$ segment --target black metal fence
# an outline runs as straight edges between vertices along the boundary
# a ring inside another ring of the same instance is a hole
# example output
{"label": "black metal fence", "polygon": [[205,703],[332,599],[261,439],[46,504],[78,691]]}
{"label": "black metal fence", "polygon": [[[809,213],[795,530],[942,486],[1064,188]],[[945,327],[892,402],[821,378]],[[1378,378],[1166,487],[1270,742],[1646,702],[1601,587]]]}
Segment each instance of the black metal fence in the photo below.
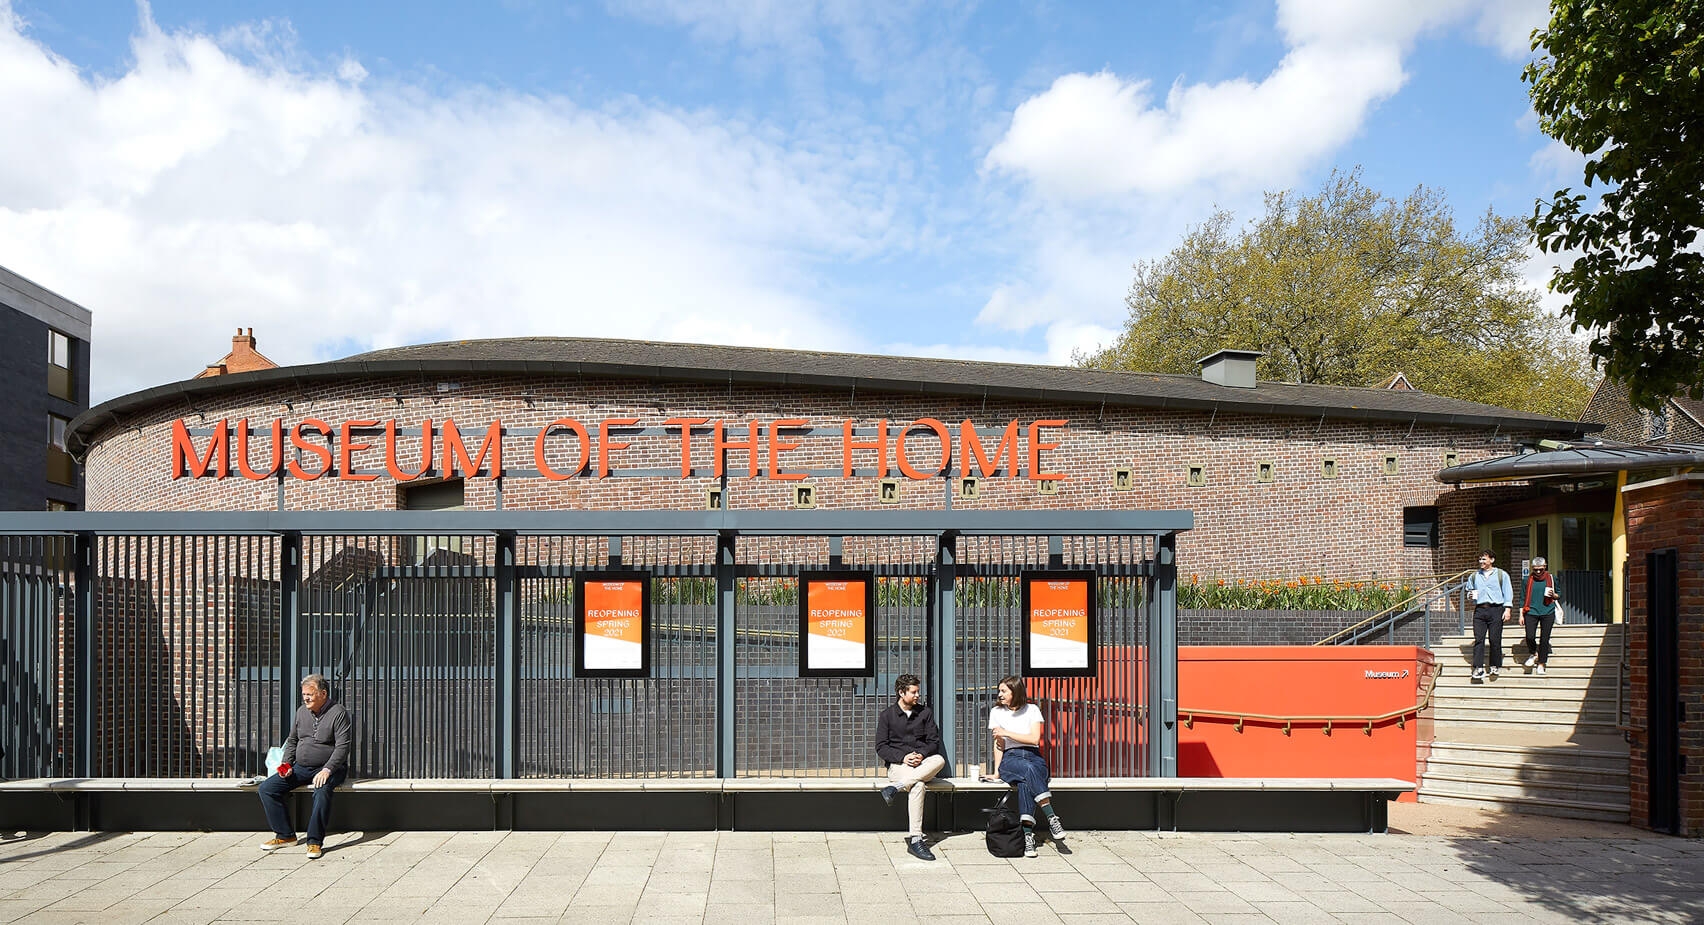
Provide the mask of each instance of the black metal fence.
{"label": "black metal fence", "polygon": [[[640,514],[658,522],[647,532],[609,531],[621,518],[459,513],[356,515],[224,515],[70,515],[68,532],[44,531],[39,515],[0,514],[0,661],[6,713],[0,720],[0,776],[221,777],[261,773],[267,748],[280,742],[303,674],[324,673],[355,720],[354,773],[365,778],[874,776],[881,773],[873,749],[874,723],[901,673],[919,674],[942,725],[957,774],[990,760],[986,718],[999,677],[1020,671],[1019,573],[1027,568],[1091,568],[1097,573],[1099,677],[1039,683],[1034,694],[1050,721],[1047,748],[1059,774],[1175,774],[1175,634],[1171,536],[1188,517],[1112,512],[1079,524],[1068,512],[1010,515],[921,512],[896,528],[873,513],[736,516]],[[800,677],[797,579],[802,568],[870,568],[878,580],[873,678]],[[653,630],[649,676],[630,679],[576,677],[573,658],[575,573],[620,566],[652,574]]]}

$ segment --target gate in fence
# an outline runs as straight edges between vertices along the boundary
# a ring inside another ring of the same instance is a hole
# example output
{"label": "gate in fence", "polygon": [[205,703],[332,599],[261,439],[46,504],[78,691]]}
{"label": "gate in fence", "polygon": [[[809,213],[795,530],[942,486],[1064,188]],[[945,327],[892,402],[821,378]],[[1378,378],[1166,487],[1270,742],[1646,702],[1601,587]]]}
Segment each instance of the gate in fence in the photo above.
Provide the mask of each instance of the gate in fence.
{"label": "gate in fence", "polygon": [[[267,748],[282,740],[303,674],[324,673],[356,721],[352,771],[362,778],[580,778],[878,776],[873,726],[902,672],[921,676],[958,776],[991,759],[985,720],[1000,677],[1021,673],[1025,622],[1020,581],[1025,573],[1068,570],[1092,575],[1094,673],[1034,682],[1031,694],[1048,718],[1045,748],[1059,776],[1176,776],[1175,534],[1193,526],[1189,512],[1047,511],[765,512],[0,513],[0,659],[6,714],[0,724],[3,777],[235,777],[261,773]],[[874,577],[872,664],[866,677],[825,677],[801,673],[800,572],[853,569]],[[647,668],[633,677],[592,676],[576,669],[576,577],[615,569],[641,570],[647,577],[651,618]]]}

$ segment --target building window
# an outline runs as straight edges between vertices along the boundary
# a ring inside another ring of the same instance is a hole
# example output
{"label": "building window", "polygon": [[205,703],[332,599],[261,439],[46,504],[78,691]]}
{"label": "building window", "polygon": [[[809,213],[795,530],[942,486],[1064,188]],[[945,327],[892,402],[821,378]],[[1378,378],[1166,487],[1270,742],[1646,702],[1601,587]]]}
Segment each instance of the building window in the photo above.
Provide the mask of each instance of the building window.
{"label": "building window", "polygon": [[70,422],[67,418],[49,414],[48,419],[47,478],[49,482],[64,486],[75,486],[75,464],[67,449],[67,438]]}
{"label": "building window", "polygon": [[48,390],[51,395],[68,401],[76,401],[75,385],[71,368],[71,340],[68,335],[50,329],[48,343]]}
{"label": "building window", "polygon": [[1186,483],[1187,487],[1204,487],[1206,483],[1205,467],[1202,463],[1187,466]]}
{"label": "building window", "polygon": [[1646,440],[1650,442],[1662,441],[1668,439],[1670,435],[1669,418],[1667,404],[1652,412],[1647,412],[1646,417],[1647,429]]}
{"label": "building window", "polygon": [[46,500],[46,511],[51,512],[67,512],[77,510],[77,505],[73,503],[51,499]]}
{"label": "building window", "polygon": [[1438,548],[1441,544],[1440,537],[1440,515],[1438,506],[1412,506],[1403,508],[1403,546],[1408,547]]}
{"label": "building window", "polygon": [[1321,474],[1322,479],[1337,479],[1338,471],[1337,461],[1333,458],[1322,459]]}
{"label": "building window", "polygon": [[435,511],[464,509],[465,501],[464,482],[460,479],[455,479],[423,484],[405,485],[400,487],[399,508],[406,510],[420,510]]}
{"label": "building window", "polygon": [[[409,484],[398,487],[398,507],[403,510],[434,511],[464,510],[465,506],[465,487],[462,479],[455,479],[422,484]],[[434,555],[440,553],[459,554],[463,552],[464,540],[462,536],[417,536],[399,538],[398,553],[406,557],[409,564],[422,564],[441,557]]]}

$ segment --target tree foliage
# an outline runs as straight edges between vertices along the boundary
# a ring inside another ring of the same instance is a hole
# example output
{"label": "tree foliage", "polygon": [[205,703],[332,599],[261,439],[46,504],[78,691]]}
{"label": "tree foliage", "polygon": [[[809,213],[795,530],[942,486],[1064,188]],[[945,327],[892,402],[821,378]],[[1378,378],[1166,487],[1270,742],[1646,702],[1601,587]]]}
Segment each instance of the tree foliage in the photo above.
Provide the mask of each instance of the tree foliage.
{"label": "tree foliage", "polygon": [[1230,212],[1217,211],[1166,257],[1136,265],[1126,328],[1114,343],[1076,360],[1086,366],[1156,372],[1195,373],[1197,359],[1223,348],[1263,350],[1257,373],[1264,380],[1359,386],[1379,385],[1401,371],[1416,389],[1560,417],[1576,417],[1589,397],[1592,375],[1585,347],[1567,334],[1565,321],[1545,313],[1520,274],[1529,238],[1523,222],[1486,213],[1469,235],[1459,231],[1441,194],[1421,186],[1400,203],[1363,186],[1358,172],[1333,174],[1313,196],[1267,193],[1264,215],[1239,230]]}
{"label": "tree foliage", "polygon": [[1543,52],[1524,72],[1543,131],[1586,157],[1583,182],[1607,186],[1592,209],[1585,195],[1562,189],[1535,210],[1531,225],[1541,247],[1550,252],[1577,251],[1573,264],[1556,270],[1551,288],[1570,297],[1573,323],[1595,332],[1590,349],[1610,377],[1625,383],[1634,402],[1648,409],[1683,392],[1704,399],[1704,258],[1696,244],[1704,213],[1704,2],[1698,0],[1553,0],[1548,27],[1535,33],[1534,48]]}

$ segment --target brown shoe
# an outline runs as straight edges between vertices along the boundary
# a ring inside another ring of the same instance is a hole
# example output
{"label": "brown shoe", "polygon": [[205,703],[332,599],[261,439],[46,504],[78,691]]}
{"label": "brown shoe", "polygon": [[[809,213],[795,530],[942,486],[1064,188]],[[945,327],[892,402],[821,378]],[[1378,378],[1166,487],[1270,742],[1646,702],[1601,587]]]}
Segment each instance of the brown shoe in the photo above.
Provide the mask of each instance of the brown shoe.
{"label": "brown shoe", "polygon": [[307,847],[307,857],[311,860],[317,860],[321,858],[322,854],[322,849],[320,845],[310,843]]}
{"label": "brown shoe", "polygon": [[296,844],[296,839],[292,838],[279,838],[275,837],[262,843],[261,850],[271,852],[283,847],[292,846]]}

